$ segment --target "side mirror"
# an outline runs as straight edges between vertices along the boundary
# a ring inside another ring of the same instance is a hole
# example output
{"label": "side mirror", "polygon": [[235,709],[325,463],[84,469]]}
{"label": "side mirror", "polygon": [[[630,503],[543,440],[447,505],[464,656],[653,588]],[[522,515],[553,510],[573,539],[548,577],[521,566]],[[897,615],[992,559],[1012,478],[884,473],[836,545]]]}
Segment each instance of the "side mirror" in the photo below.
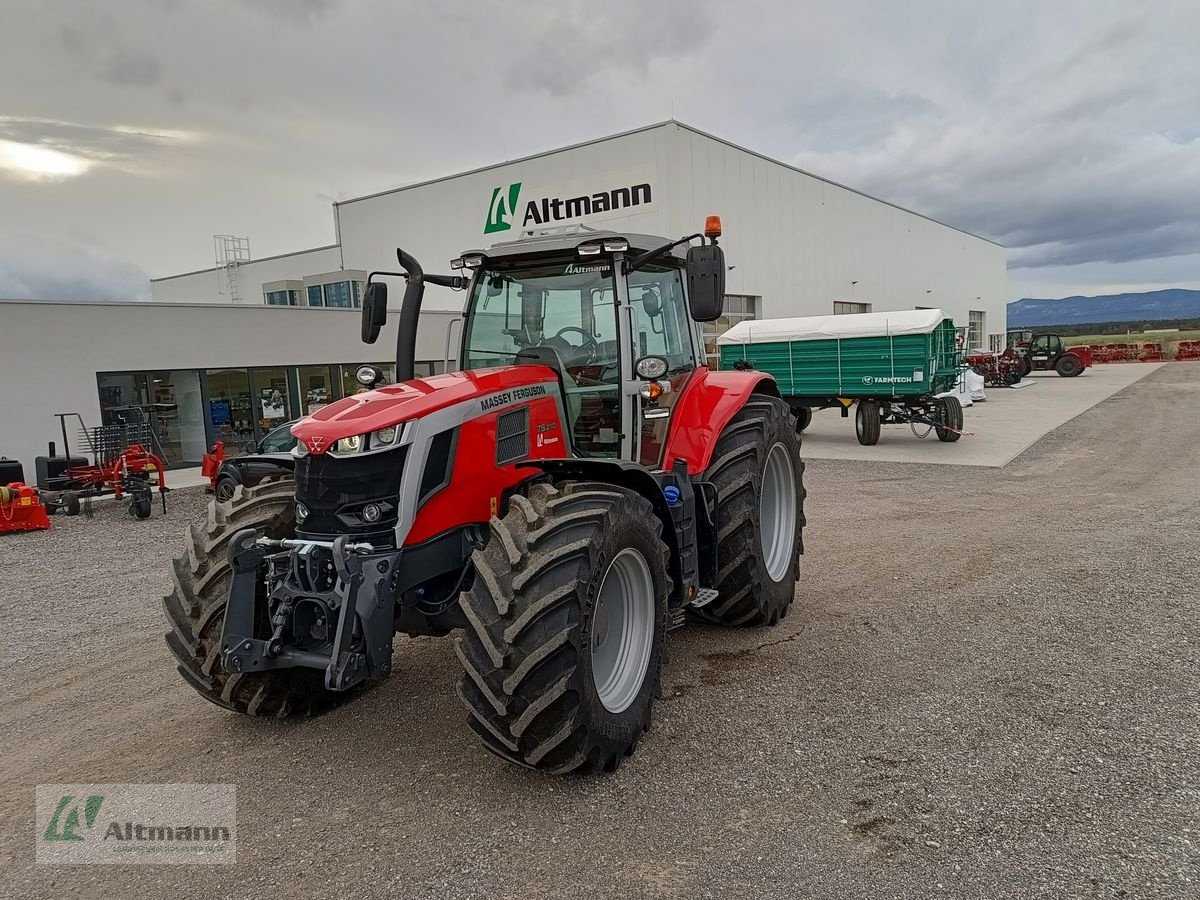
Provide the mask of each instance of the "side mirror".
{"label": "side mirror", "polygon": [[714,243],[689,247],[686,258],[686,267],[689,305],[692,319],[699,322],[715,321],[723,312],[726,267],[722,248]]}
{"label": "side mirror", "polygon": [[374,343],[387,319],[387,284],[380,282],[372,282],[367,285],[363,298],[362,311],[361,338],[364,343]]}

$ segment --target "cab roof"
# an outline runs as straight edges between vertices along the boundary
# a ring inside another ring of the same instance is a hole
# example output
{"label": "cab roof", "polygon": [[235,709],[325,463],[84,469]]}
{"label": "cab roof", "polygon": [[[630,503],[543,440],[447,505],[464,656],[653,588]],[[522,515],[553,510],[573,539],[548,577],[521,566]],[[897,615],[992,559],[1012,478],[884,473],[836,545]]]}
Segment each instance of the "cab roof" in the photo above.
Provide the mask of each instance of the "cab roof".
{"label": "cab roof", "polygon": [[[464,251],[463,255],[480,254],[490,260],[532,255],[546,255],[574,252],[579,245],[605,239],[623,238],[629,242],[630,253],[642,252],[654,249],[670,242],[667,238],[643,234],[590,229],[585,226],[578,226],[577,230],[569,226],[572,230],[548,230],[534,233],[516,240],[497,243],[488,249]],[[686,246],[674,248],[663,256],[671,255],[680,261],[685,258]]]}

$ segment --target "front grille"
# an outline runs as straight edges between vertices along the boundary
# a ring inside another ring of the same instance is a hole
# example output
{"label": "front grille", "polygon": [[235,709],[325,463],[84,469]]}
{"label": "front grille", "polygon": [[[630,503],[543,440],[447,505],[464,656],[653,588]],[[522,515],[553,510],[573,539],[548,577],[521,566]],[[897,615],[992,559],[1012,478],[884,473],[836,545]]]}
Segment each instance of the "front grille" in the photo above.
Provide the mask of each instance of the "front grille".
{"label": "front grille", "polygon": [[497,418],[497,436],[496,465],[501,466],[526,457],[529,449],[529,406],[524,407],[504,413]]}
{"label": "front grille", "polygon": [[[397,522],[398,498],[408,447],[402,446],[388,451],[341,458],[328,455],[306,455],[296,461],[296,500],[307,508],[308,515],[297,529],[305,534],[349,534],[362,535],[389,529]],[[357,512],[368,501],[386,501],[391,509],[380,522],[354,524]]]}

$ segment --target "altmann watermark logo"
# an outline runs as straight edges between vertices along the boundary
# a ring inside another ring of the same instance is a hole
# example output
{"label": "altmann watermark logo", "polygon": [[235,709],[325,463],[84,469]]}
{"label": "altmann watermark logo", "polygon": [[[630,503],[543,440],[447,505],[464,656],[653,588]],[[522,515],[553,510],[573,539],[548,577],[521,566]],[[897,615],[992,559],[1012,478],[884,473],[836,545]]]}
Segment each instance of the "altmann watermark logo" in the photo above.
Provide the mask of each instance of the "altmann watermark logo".
{"label": "altmann watermark logo", "polygon": [[[624,187],[623,186],[567,198],[549,196],[532,199],[525,204],[521,223],[523,228],[555,222],[563,222],[652,203],[652,186],[648,181]],[[493,189],[484,228],[485,235],[510,230],[519,205],[522,182],[510,184],[507,188],[497,187]]]}
{"label": "altmann watermark logo", "polygon": [[199,784],[149,785],[89,785],[38,785],[36,794],[37,862],[55,864],[229,864],[236,861],[236,785]]}

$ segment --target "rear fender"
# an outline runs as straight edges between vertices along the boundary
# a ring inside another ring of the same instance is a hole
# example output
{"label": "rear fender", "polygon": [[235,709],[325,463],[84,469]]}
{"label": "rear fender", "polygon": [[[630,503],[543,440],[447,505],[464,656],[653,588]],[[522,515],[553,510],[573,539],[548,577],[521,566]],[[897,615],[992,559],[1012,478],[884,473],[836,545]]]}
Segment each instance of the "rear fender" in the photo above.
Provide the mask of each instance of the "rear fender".
{"label": "rear fender", "polygon": [[708,469],[719,434],[753,394],[780,396],[776,383],[769,374],[756,371],[712,371],[705,367],[699,367],[688,382],[675,406],[662,463],[664,468],[670,468],[676,459],[685,459],[690,476],[698,476]]}

